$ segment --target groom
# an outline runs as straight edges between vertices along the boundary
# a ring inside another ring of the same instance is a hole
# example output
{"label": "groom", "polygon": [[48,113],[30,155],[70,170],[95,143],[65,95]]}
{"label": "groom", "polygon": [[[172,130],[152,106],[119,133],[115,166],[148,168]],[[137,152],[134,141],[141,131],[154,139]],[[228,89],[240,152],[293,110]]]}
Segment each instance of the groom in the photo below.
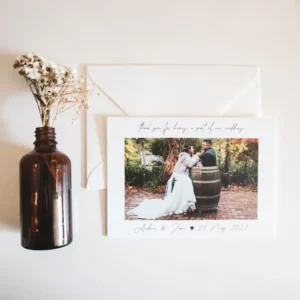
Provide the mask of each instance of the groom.
{"label": "groom", "polygon": [[201,162],[203,166],[204,167],[217,166],[216,155],[214,148],[212,148],[212,141],[207,139],[202,142],[202,147],[204,151],[201,153],[200,158]]}

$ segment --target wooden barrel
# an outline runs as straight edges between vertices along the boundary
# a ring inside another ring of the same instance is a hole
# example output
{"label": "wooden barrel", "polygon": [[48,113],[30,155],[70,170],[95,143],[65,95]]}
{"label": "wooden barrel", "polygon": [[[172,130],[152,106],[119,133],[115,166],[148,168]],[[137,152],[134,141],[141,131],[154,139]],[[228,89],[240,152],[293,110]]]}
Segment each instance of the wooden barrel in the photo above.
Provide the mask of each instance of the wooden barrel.
{"label": "wooden barrel", "polygon": [[193,167],[191,171],[191,178],[193,183],[194,191],[197,200],[196,207],[201,211],[206,211],[217,210],[220,197],[221,186],[220,172],[218,166],[212,167]]}

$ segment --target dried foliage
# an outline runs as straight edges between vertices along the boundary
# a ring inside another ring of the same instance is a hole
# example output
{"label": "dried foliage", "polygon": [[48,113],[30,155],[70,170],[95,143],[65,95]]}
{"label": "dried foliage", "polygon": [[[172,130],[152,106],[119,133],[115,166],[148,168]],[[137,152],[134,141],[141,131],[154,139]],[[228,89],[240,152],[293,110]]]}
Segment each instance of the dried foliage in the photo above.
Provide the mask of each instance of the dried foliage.
{"label": "dried foliage", "polygon": [[74,110],[75,115],[74,120],[76,119],[79,114],[81,109],[88,109],[88,99],[92,94],[94,89],[94,85],[84,87],[84,80],[82,76],[78,79],[76,79],[71,69],[58,65],[51,61],[47,61],[42,57],[34,53],[30,53],[21,56],[16,59],[13,66],[26,80],[35,99],[39,110],[42,126],[53,126],[58,116],[62,113],[70,109]]}

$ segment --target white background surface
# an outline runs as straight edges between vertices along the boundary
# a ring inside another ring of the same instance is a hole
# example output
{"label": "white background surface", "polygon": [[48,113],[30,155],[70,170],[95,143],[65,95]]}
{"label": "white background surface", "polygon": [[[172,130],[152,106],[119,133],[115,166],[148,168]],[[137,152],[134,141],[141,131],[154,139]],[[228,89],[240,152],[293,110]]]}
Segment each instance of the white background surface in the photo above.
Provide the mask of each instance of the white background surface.
{"label": "white background surface", "polygon": [[[224,299],[299,299],[300,236],[299,199],[299,142],[297,138],[299,125],[300,67],[300,0],[292,0],[164,1],[119,0],[103,1],[90,0],[82,1],[13,1],[1,0],[0,18],[1,22],[0,79],[1,92],[0,101],[0,223],[0,299],[181,299],[185,298]],[[74,208],[75,224],[74,243],[64,249],[46,252],[29,252],[20,247],[18,220],[18,162],[22,155],[32,148],[34,128],[39,125],[37,110],[26,85],[11,67],[15,56],[27,51],[35,51],[58,62],[82,69],[85,64],[108,63],[213,63],[252,64],[261,66],[263,107],[263,113],[268,116],[278,116],[281,123],[279,129],[279,182],[278,239],[272,242],[268,241],[166,240],[110,240],[102,235],[105,230],[105,193],[88,192],[82,188],[85,177],[84,144],[85,136],[80,122],[73,126],[69,125],[69,118],[62,118],[57,125],[59,148],[70,156],[73,164]]]}

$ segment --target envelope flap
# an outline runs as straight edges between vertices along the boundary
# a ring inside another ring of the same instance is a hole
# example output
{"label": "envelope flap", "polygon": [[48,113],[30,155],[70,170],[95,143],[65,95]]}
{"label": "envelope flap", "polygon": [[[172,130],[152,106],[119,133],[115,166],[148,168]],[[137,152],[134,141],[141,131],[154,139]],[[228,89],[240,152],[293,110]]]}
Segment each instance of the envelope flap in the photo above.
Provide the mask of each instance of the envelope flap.
{"label": "envelope flap", "polygon": [[[249,85],[258,75],[257,67],[251,66],[236,66],[182,65],[164,65],[146,66],[134,65],[106,66],[89,66],[88,71],[89,77],[95,82],[99,89],[121,106],[127,111],[129,115],[175,115],[179,112],[183,115],[191,115],[214,116],[223,111],[232,100],[237,98]],[[111,102],[105,103],[101,101],[102,110],[111,110]]]}
{"label": "envelope flap", "polygon": [[208,117],[217,116],[260,116],[261,109],[259,68],[255,66],[205,65],[93,65],[87,67],[88,83],[94,83],[99,94],[92,97],[87,118],[87,188],[92,189],[106,189],[106,116],[204,116]]}

